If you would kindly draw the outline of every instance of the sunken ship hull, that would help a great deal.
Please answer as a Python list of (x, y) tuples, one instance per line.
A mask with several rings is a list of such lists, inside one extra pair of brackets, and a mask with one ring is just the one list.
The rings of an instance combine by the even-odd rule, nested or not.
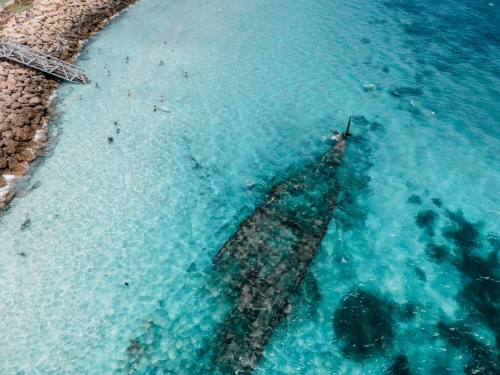
[(217, 274), (225, 276), (221, 281), (236, 298), (236, 303), (214, 334), (211, 347), (213, 367), (224, 374), (250, 374), (258, 363), (267, 343), (280, 319), (289, 311), (291, 299), (307, 272), (309, 267), (326, 232), (334, 211), (340, 186), (339, 171), (347, 141), (347, 133), (325, 154), (299, 174), (275, 186), (266, 201), (244, 220), (234, 235), (226, 242), (213, 259)]

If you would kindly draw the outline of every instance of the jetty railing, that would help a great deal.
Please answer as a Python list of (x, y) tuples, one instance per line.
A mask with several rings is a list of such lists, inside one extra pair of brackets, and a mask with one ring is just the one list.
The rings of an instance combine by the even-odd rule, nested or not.
[(0, 39), (0, 57), (12, 60), (38, 70), (69, 81), (85, 84), (89, 82), (84, 70), (73, 65), (44, 53), (35, 50), (31, 48), (8, 39), (2, 38), (4, 39)]

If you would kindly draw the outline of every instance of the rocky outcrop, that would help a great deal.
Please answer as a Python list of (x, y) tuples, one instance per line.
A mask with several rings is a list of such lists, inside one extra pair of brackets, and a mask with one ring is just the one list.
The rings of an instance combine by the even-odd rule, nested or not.
[[(0, 189), (7, 184), (3, 175), (23, 176), (31, 161), (35, 160), (44, 146), (46, 128), (43, 126), (50, 104), (49, 98), (59, 83), (55, 78), (35, 70), (5, 60), (0, 62)], [(135, 2), (135, 0), (35, 0), (29, 16), (24, 12), (17, 17), (17, 25), (10, 24), (4, 30), (4, 37), (64, 60), (73, 61), (83, 45), (79, 42), (88, 38), (91, 34), (104, 27), (110, 17)], [(0, 211), (13, 195), (5, 192), (0, 198)]]

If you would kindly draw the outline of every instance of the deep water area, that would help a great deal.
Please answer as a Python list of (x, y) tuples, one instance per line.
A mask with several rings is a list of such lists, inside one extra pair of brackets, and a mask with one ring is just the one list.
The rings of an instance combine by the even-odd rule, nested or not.
[[(86, 44), (77, 61), (93, 82), (89, 85), (62, 84), (57, 91), (50, 127), (51, 145), (23, 183), (11, 207), (0, 220), (0, 330), (5, 343), (0, 354), (0, 374), (231, 374), (230, 366), (213, 366), (219, 359), (213, 348), (231, 347), (237, 340), (216, 344), (243, 294), (230, 288), (238, 263), (224, 271), (211, 261), (245, 221), (272, 196), (272, 187), (303, 173), (332, 148), (331, 129), (343, 130), (352, 111), (351, 136), (335, 176), (335, 211), (312, 205), (307, 221), (329, 219), (316, 225), (326, 232), (299, 286), (286, 290), (287, 303), (255, 366), (254, 374), (500, 374), (500, 205), (498, 198), (500, 175), (500, 4), (494, 1), (302, 0), (295, 2), (255, 0), (177, 1), (142, 0), (116, 17)], [(270, 252), (288, 247), (287, 230), (279, 227), (268, 236), (274, 240)], [(244, 284), (252, 273), (235, 279)]]

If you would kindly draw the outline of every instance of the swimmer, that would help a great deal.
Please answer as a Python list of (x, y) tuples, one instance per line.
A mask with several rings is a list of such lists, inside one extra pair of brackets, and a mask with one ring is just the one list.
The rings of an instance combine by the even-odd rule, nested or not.
[(189, 77), (188, 76), (187, 70), (184, 74), (185, 77)]
[(131, 95), (130, 90), (128, 90), (128, 95), (130, 98)]
[(82, 95), (79, 95), (79, 99), (81, 100), (82, 99)]
[(118, 126), (117, 131), (118, 134), (120, 132), (120, 128)]
[(302, 186), (305, 190), (307, 186), (306, 187), (306, 183), (305, 184), (304, 182)]
[(161, 97), (161, 101), (163, 102), (164, 101), (164, 97), (162, 95)]
[(114, 124), (116, 127), (118, 125), (116, 121), (115, 120)]
[(98, 88), (99, 88), (98, 83), (96, 81), (95, 87)]
[(108, 76), (110, 76), (110, 71), (108, 71)]
[(155, 113), (158, 107), (155, 105), (154, 107), (154, 111)]
[(127, 63), (129, 61), (129, 57), (127, 56), (125, 60)]
[(297, 191), (299, 187), (299, 185), (295, 185), (294, 188), (295, 191)]
[(113, 137), (108, 137), (108, 143), (112, 143), (113, 141)]

